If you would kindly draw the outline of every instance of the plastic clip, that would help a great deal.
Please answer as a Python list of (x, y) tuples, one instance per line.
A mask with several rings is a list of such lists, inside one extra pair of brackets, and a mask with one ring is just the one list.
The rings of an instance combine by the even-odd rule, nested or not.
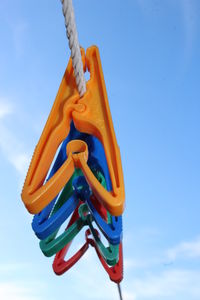
[[(97, 200), (113, 215), (118, 216), (122, 214), (124, 207), (124, 185), (120, 154), (115, 135), (107, 97), (98, 48), (94, 46), (87, 49), (86, 55), (82, 52), (83, 66), (89, 70), (90, 74), (90, 79), (87, 83), (87, 91), (83, 97), (79, 98), (76, 88), (71, 58), (61, 84), (55, 101), (48, 119), (40, 139), (34, 153), (25, 181), (22, 193), (22, 199), (29, 212), (34, 214), (38, 213), (52, 201), (73, 175), (75, 168), (80, 168), (83, 172)], [(77, 130), (96, 136), (102, 142), (105, 152), (112, 184), (112, 192), (106, 191), (94, 176), (87, 163), (87, 157), (84, 144), (73, 144), (72, 150), (82, 152), (77, 156), (69, 155), (67, 159), (50, 180), (44, 183), (45, 179), (58, 147), (67, 136), (70, 129), (70, 124), (72, 119)]]
[[(76, 185), (82, 186), (81, 184), (87, 185), (82, 172), (80, 169), (76, 169), (75, 172), (68, 182), (59, 196), (59, 201), (57, 196), (48, 206), (44, 208), (42, 212), (34, 216), (32, 224), (33, 229), (38, 238), (42, 239), (46, 238), (62, 225), (62, 224), (68, 217), (78, 204), (78, 200), (73, 193)], [(65, 150), (69, 140), (79, 139), (83, 140), (87, 143), (89, 156), (88, 157), (88, 164), (96, 178), (97, 177), (101, 184), (104, 180), (103, 186), (109, 191), (112, 189), (109, 172), (103, 147), (100, 141), (96, 138), (92, 136), (78, 132), (75, 128), (72, 121), (69, 135), (62, 144), (49, 176), (48, 180), (53, 176), (58, 169), (64, 162), (67, 158), (66, 150)], [(100, 229), (111, 244), (119, 244), (122, 237), (122, 217), (112, 217), (112, 221), (109, 225), (102, 216), (103, 214), (99, 213), (104, 207), (92, 196), (93, 200), (91, 201), (89, 196), (86, 200), (89, 208), (93, 215), (95, 221)], [(55, 204), (56, 211), (53, 215), (51, 212)], [(83, 183), (79, 182), (78, 176), (82, 176)], [(74, 185), (74, 190), (72, 186), (72, 181)], [(94, 208), (98, 206), (98, 209)]]

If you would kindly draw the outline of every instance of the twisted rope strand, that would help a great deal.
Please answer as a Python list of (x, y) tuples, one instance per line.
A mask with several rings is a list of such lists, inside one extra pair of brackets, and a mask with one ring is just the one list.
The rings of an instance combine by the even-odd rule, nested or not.
[(80, 95), (82, 97), (86, 91), (86, 83), (84, 75), (82, 60), (81, 55), (80, 48), (78, 40), (78, 35), (76, 27), (76, 25), (72, 0), (61, 0), (63, 6), (62, 11), (63, 9), (63, 14), (65, 18), (65, 23), (67, 35), (69, 42), (69, 47), (71, 51), (71, 53), (72, 63), (76, 80), (76, 84)]

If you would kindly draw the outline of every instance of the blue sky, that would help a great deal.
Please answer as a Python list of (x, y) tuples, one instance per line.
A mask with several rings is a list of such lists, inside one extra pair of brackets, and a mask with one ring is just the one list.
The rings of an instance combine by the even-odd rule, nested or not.
[[(124, 300), (200, 300), (200, 234), (199, 225), (200, 195), (200, 123), (199, 119), (200, 109), (200, 39), (200, 2), (196, 0), (163, 0), (89, 1), (73, 0), (74, 4), (80, 43), (85, 48), (95, 44), (99, 47), (113, 120), (122, 158), (126, 191), (126, 209), (124, 215), (124, 280), (122, 284)], [(31, 156), (51, 108), (70, 55), (66, 37), (60, 1), (48, 1), (0, 0), (0, 144), (0, 194), (1, 200), (0, 223), (1, 234), (0, 263), (0, 298), (6, 300), (51, 300), (63, 297), (63, 299), (117, 299), (117, 288), (108, 278), (98, 261), (93, 249), (70, 271), (61, 277), (54, 275), (51, 267), (52, 259), (47, 259), (41, 254), (37, 239), (32, 232), (31, 225), (32, 216), (27, 213), (20, 198), (21, 189)], [(81, 243), (83, 236), (82, 232), (74, 245), (74, 249)]]

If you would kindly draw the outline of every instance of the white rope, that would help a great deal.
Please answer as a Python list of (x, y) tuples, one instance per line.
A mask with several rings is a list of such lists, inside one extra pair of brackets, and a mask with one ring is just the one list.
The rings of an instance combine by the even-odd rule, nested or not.
[(61, 0), (63, 7), (63, 14), (65, 18), (65, 23), (67, 34), (68, 39), (69, 41), (69, 45), (71, 52), (72, 62), (78, 90), (80, 96), (83, 96), (86, 91), (86, 84), (84, 74), (82, 61), (81, 57), (80, 46), (78, 40), (78, 35), (76, 27), (76, 25), (72, 0)]

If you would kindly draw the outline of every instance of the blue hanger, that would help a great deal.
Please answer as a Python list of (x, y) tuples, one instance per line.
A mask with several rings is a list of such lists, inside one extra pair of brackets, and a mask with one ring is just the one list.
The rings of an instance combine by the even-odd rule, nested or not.
[[(67, 138), (63, 142), (54, 164), (47, 179), (48, 181), (61, 166), (67, 158), (66, 151), (66, 146), (69, 141), (76, 139), (84, 140), (87, 143), (89, 152), (88, 164), (91, 169), (100, 171), (104, 175), (108, 191), (112, 191), (112, 186), (107, 165), (107, 163), (103, 147), (100, 141), (96, 138), (90, 135), (77, 131), (72, 121), (70, 132)], [(60, 194), (55, 197), (48, 206), (39, 213), (34, 216), (32, 224), (32, 227), (37, 237), (41, 239), (45, 239), (59, 227), (61, 226), (63, 222), (67, 219), (72, 212), (77, 206), (79, 202), (78, 198), (72, 193), (69, 198), (59, 209), (52, 217), (51, 212)], [(107, 224), (98, 212), (97, 212), (89, 198), (91, 198), (87, 196), (87, 203), (91, 211), (94, 216), (94, 220), (110, 242), (114, 244), (119, 244), (121, 239), (122, 231), (122, 217), (116, 217), (112, 216), (112, 224)]]
[[(92, 192), (90, 189), (84, 176), (79, 176), (74, 179), (72, 184), (74, 189), (77, 194), (77, 196), (81, 198), (81, 200), (86, 202), (92, 215), (95, 222), (101, 231), (111, 244), (115, 245), (119, 244), (122, 239), (122, 216), (117, 217), (113, 216), (111, 216), (111, 223), (107, 223), (101, 216), (95, 208), (91, 200)], [(80, 186), (85, 188), (83, 188), (79, 189)], [(88, 192), (88, 188), (89, 190), (91, 192)]]

